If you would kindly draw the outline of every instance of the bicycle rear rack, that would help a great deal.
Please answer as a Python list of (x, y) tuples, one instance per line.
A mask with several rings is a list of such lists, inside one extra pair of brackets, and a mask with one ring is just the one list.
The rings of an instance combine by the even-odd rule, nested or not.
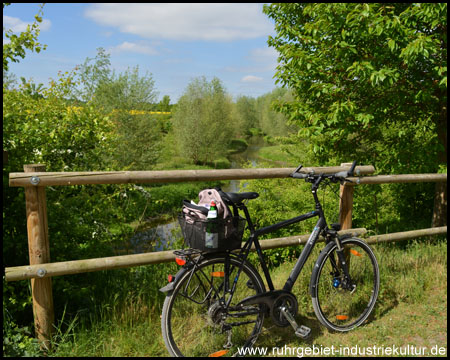
[(176, 250), (172, 253), (177, 257), (186, 260), (190, 262), (196, 263), (194, 259), (197, 259), (201, 257), (202, 251), (197, 249), (189, 248), (186, 249)]

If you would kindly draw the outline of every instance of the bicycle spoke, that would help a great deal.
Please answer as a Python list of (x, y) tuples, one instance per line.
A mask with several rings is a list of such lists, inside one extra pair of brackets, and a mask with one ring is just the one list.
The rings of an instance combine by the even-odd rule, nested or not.
[[(244, 269), (239, 276), (230, 307), (226, 308), (226, 298), (229, 298), (230, 294), (225, 294), (225, 284), (226, 278), (224, 262), (217, 261), (200, 265), (193, 276), (185, 276), (184, 281), (173, 294), (170, 303), (170, 325), (171, 348), (185, 356), (205, 356), (221, 354), (225, 356), (230, 356), (236, 353), (238, 347), (251, 346), (262, 328), (263, 313), (257, 305), (244, 307), (232, 307), (246, 297), (254, 295), (261, 290), (261, 284), (248, 269)], [(235, 265), (229, 267), (230, 272), (228, 278), (234, 279), (239, 268)], [(249, 281), (256, 286), (252, 289), (246, 285)], [(227, 353), (220, 353), (225, 347), (229, 348)], [(192, 287), (196, 291), (190, 291)]]
[(329, 252), (323, 260), (321, 271), (316, 280), (317, 293), (313, 300), (313, 305), (319, 320), (330, 329), (340, 331), (347, 331), (360, 324), (367, 319), (375, 303), (379, 284), (379, 276), (375, 258), (370, 254), (367, 246), (362, 245), (359, 241), (353, 240), (348, 242), (344, 247), (344, 252), (350, 257), (346, 260), (349, 277), (346, 276), (339, 262), (334, 261), (337, 259), (336, 248)]

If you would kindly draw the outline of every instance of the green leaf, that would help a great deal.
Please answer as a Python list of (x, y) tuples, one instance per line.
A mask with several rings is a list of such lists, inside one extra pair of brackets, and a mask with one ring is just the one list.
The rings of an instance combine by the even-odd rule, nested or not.
[(394, 51), (396, 46), (396, 44), (394, 40), (392, 39), (391, 39), (388, 41), (388, 45), (391, 51)]
[(376, 33), (378, 36), (382, 34), (383, 32), (383, 27), (381, 25), (377, 25), (376, 28)]

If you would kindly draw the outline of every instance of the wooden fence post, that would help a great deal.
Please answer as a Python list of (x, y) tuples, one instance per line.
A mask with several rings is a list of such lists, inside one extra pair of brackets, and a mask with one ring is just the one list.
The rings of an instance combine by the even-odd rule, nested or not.
[[(30, 265), (48, 263), (50, 262), (46, 200), (45, 187), (39, 185), (39, 177), (32, 177), (29, 186), (25, 187), (27, 227)], [(50, 341), (53, 328), (54, 316), (52, 289), (52, 282), (51, 278), (45, 278), (39, 279), (31, 279), (33, 306), (33, 310), (35, 329), (36, 335), (42, 348), (48, 350), (50, 346)], [(24, 165), (24, 172), (45, 172), (45, 165)], [(45, 270), (42, 270), (42, 276), (45, 276)]]
[[(352, 225), (352, 218), (353, 196), (354, 186), (350, 186), (345, 184), (340, 186), (340, 205), (339, 203), (340, 212), (339, 221), (341, 225), (341, 230), (351, 229)], [(351, 163), (342, 163), (341, 166), (351, 165)]]
[[(353, 198), (354, 186), (350, 186), (345, 184), (340, 185), (340, 202), (339, 206), (340, 210), (339, 217), (339, 221), (341, 225), (341, 230), (346, 230), (352, 228), (352, 218)], [(350, 254), (349, 249), (344, 249), (344, 254), (348, 267), (350, 267)], [(351, 165), (351, 163), (342, 163), (341, 166)]]

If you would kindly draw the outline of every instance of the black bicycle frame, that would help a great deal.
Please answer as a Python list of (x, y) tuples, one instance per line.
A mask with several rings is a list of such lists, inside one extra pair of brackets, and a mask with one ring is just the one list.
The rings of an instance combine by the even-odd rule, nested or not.
[(282, 290), (291, 291), (293, 286), (312, 251), (322, 231), (327, 228), (327, 224), (321, 205), (317, 196), (317, 188), (314, 183), (312, 191), (315, 202), (316, 210), (269, 226), (258, 229), (255, 229), (246, 206), (242, 204), (241, 208), (244, 212), (251, 234), (249, 238), (243, 247), (241, 254), (245, 252), (244, 259), (246, 259), (250, 250), (252, 244), (254, 244), (270, 291), (275, 290), (273, 284), (267, 265), (264, 258), (258, 237), (265, 234), (270, 233), (287, 226), (318, 216), (319, 218), (305, 246), (301, 252), (299, 257)]

